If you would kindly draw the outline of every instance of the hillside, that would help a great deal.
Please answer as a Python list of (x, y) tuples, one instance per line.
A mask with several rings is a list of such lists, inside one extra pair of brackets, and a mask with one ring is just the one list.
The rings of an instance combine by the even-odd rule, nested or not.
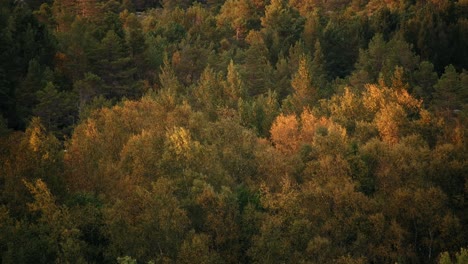
[(2, 0), (0, 10), (0, 263), (400, 263), (468, 263), (468, 0), (442, 0), (288, 0), (161, 0)]

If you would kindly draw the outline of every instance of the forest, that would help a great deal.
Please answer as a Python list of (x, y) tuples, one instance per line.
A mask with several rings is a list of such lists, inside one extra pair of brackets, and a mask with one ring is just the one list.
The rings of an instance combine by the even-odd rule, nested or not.
[(468, 0), (69, 0), (0, 0), (0, 263), (205, 263), (330, 263), (347, 264), (410, 263), (467, 264), (468, 256)]

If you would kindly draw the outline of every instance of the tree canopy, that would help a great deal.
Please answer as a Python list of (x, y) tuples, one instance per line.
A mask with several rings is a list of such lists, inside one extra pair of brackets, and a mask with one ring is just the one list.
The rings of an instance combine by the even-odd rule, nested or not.
[(2, 0), (0, 6), (0, 262), (4, 263), (463, 263), (468, 261), (468, 108), (468, 0), (399, 1), (231, 0), (188, 1), (184, 0)]

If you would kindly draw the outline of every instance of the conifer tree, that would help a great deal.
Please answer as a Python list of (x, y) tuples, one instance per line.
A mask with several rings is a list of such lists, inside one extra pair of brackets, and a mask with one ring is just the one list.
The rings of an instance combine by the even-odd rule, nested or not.
[(227, 26), (231, 28), (235, 33), (235, 37), (236, 41), (240, 41), (244, 39), (246, 35), (249, 28), (249, 22), (253, 19), (254, 11), (252, 6), (250, 2), (246, 0), (227, 0), (221, 8), (220, 12), (217, 17), (217, 21), (218, 27), (223, 26)]
[(304, 54), (300, 59), (299, 64), (297, 71), (292, 78), (291, 85), (294, 91), (290, 99), (290, 104), (296, 113), (302, 112), (303, 108), (310, 106), (315, 103), (318, 98), (318, 90), (312, 84), (312, 78), (310, 73), (310, 69), (308, 59)]
[(250, 45), (248, 49), (245, 52), (245, 60), (241, 72), (243, 78), (247, 87), (247, 91), (248, 95), (253, 96), (261, 94), (266, 92), (270, 88), (271, 84), (271, 79), (272, 67), (268, 58), (268, 50), (262, 37), (260, 32), (255, 31), (251, 31), (247, 37), (247, 41)]
[(34, 59), (29, 62), (28, 72), (25, 78), (17, 88), (15, 92), (16, 102), (16, 109), (18, 121), (22, 123), (22, 126), (25, 126), (28, 118), (31, 116), (33, 109), (37, 103), (36, 93), (43, 88), (44, 84), (43, 75), (43, 69), (36, 59)]
[(232, 59), (229, 65), (228, 64), (226, 80), (223, 84), (224, 94), (225, 98), (225, 102), (227, 106), (234, 108), (237, 106), (237, 103), (240, 98), (246, 98), (246, 92), (245, 87), (240, 75), (237, 70), (235, 65)]
[(107, 32), (105, 39), (104, 37), (101, 42), (96, 55), (96, 65), (95, 65), (98, 76), (102, 78), (105, 84), (105, 96), (108, 98), (115, 98), (119, 99), (123, 97), (133, 98), (138, 97), (141, 93), (138, 81), (134, 77), (136, 69), (127, 47), (124, 42), (114, 31), (111, 30)]
[(312, 81), (312, 85), (318, 88), (320, 97), (324, 97), (332, 93), (327, 88), (327, 75), (325, 67), (326, 63), (322, 50), (319, 40), (315, 43), (315, 47), (313, 59), (310, 64), (310, 70)]
[(262, 31), (267, 39), (271, 40), (271, 47), (269, 44), (269, 49), (271, 50), (273, 57), (273, 62), (276, 62), (278, 54), (283, 53), (294, 43), (298, 40), (303, 30), (304, 20), (299, 14), (298, 11), (292, 8), (286, 0), (273, 0), (269, 5), (265, 7), (265, 15), (261, 19)]
[(433, 106), (437, 109), (443, 111), (452, 111), (456, 109), (461, 110), (462, 105), (467, 100), (462, 97), (462, 92), (468, 88), (462, 87), (460, 81), (460, 74), (457, 73), (453, 65), (450, 65), (445, 68), (445, 71), (435, 86), (435, 90), (433, 100)]

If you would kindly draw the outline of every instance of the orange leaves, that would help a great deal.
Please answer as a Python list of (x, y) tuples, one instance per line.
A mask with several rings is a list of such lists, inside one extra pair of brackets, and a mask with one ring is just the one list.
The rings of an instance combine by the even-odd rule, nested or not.
[(393, 93), (398, 103), (408, 109), (417, 110), (421, 111), (422, 104), (422, 100), (419, 100), (413, 97), (409, 94), (407, 90), (401, 89), (402, 90), (397, 90)]
[(398, 105), (392, 104), (390, 105), (385, 105), (375, 116), (375, 121), (374, 121), (376, 125), (382, 140), (388, 143), (398, 143), (400, 131), (399, 127), (404, 124), (405, 113), (403, 109)]
[(408, 91), (400, 87), (388, 87), (381, 83), (379, 84), (367, 84), (361, 96), (346, 88), (343, 94), (334, 96), (329, 102), (328, 108), (331, 113), (331, 119), (346, 127), (357, 139), (365, 141), (373, 137), (376, 130), (384, 142), (391, 143), (397, 143), (402, 136), (409, 135), (417, 131), (428, 126), (433, 120), (430, 113), (423, 109), (422, 100), (418, 100), (408, 93)]
[(413, 110), (420, 111), (422, 106), (422, 101), (416, 99), (409, 94), (407, 90), (403, 89), (397, 89), (395, 90), (385, 86), (373, 84), (366, 85), (366, 89), (363, 93), (363, 103), (364, 107), (370, 111), (375, 112), (387, 105), (393, 102), (396, 103), (407, 110)]
[(363, 94), (363, 103), (364, 107), (370, 111), (375, 112), (382, 107), (385, 103), (385, 99), (386, 95), (390, 93), (390, 89), (389, 89), (385, 87), (382, 89), (378, 86), (374, 84), (369, 84), (364, 88), (366, 88), (365, 92)]
[(309, 110), (305, 109), (302, 113), (299, 120), (295, 115), (282, 115), (278, 116), (273, 124), (270, 132), (271, 134), (271, 139), (276, 149), (285, 154), (290, 154), (297, 153), (301, 146), (305, 144), (311, 144), (316, 146), (320, 146), (321, 142), (315, 139), (326, 137), (330, 139), (335, 138), (345, 141), (346, 139), (346, 130), (329, 119), (324, 117), (320, 118), (316, 118)]

